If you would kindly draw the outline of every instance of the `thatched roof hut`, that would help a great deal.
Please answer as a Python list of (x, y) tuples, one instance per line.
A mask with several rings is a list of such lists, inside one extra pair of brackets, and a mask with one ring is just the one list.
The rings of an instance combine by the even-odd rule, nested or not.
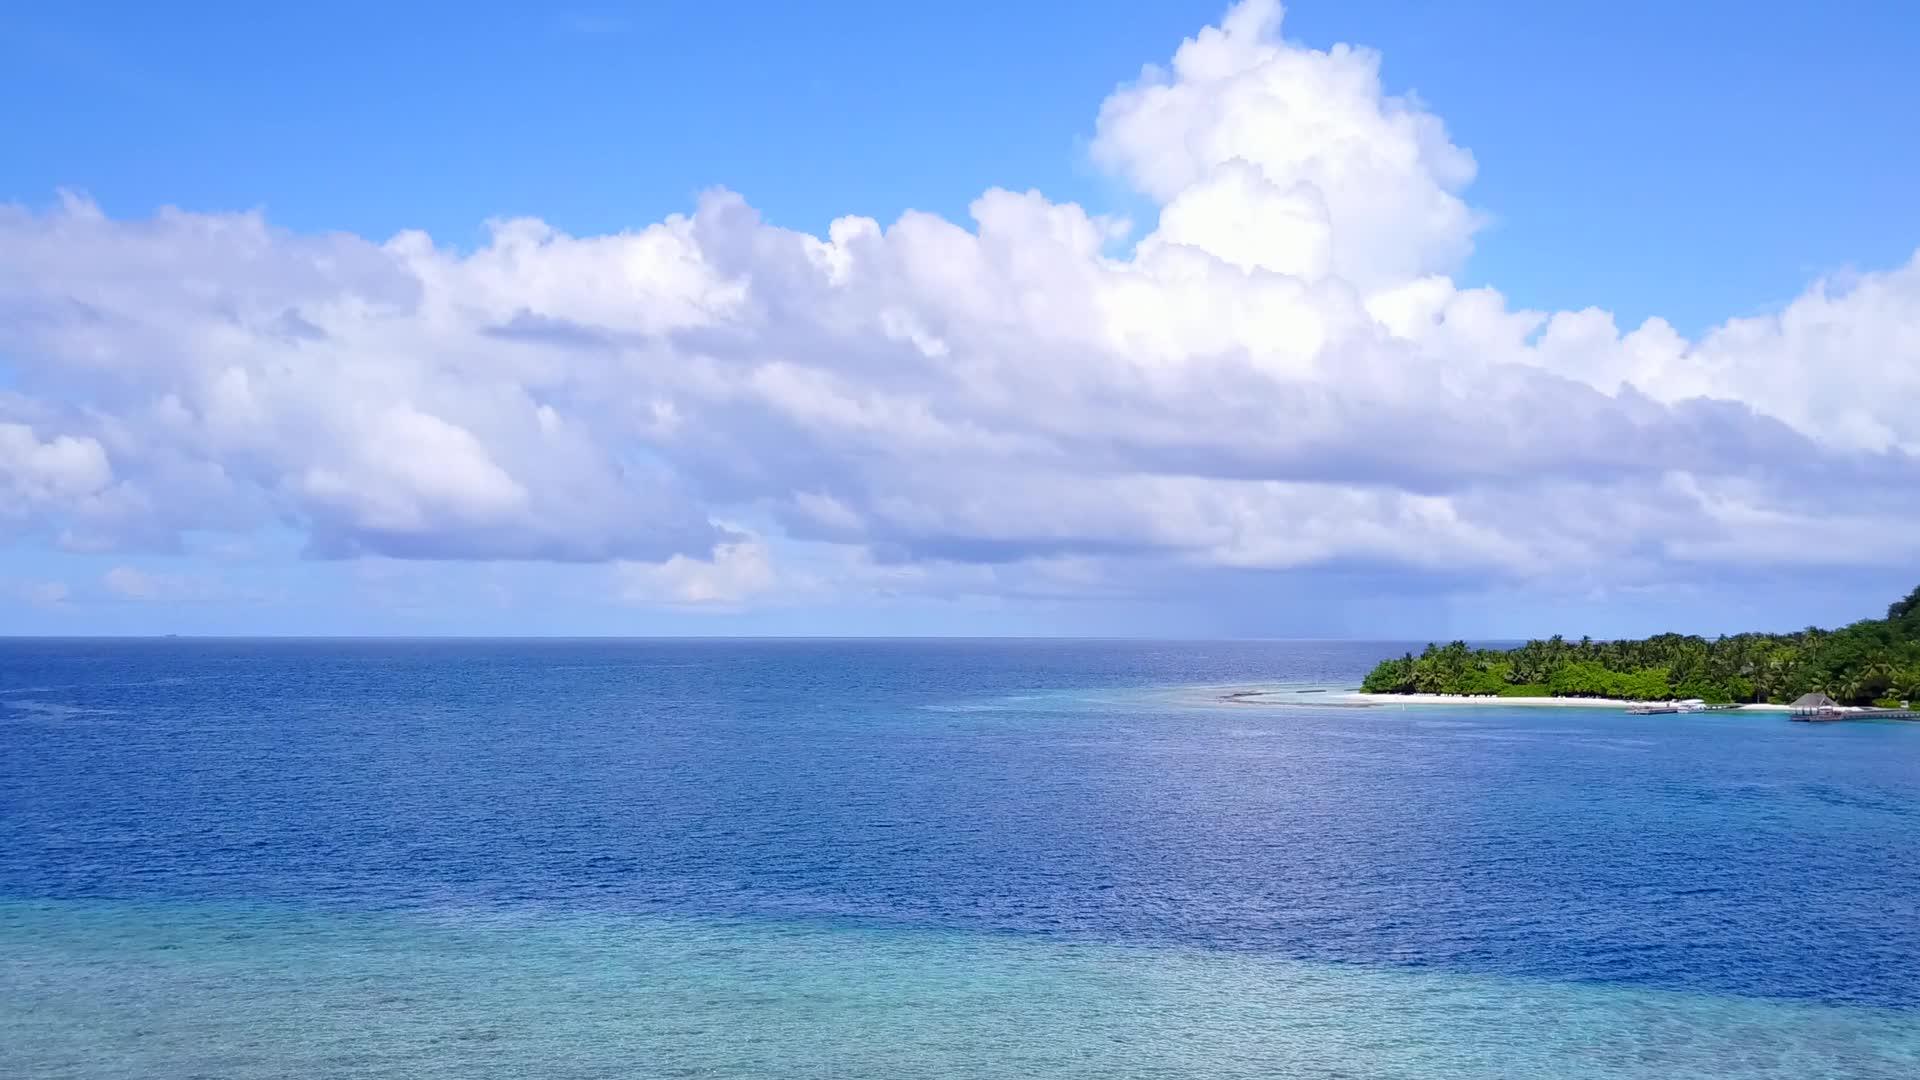
[(1792, 703), (1791, 708), (1797, 711), (1808, 711), (1835, 708), (1839, 707), (1838, 703), (1824, 693), (1816, 692), (1811, 692), (1801, 696)]

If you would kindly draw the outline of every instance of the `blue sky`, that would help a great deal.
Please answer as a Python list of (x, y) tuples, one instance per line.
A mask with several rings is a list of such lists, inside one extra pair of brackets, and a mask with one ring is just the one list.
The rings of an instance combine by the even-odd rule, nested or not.
[[(910, 11), (884, 3), (775, 4), (747, 0), (716, 21), (711, 4), (667, 2), (579, 7), (509, 4), (166, 5), (28, 4), (5, 15), (0, 93), (37, 106), (16, 117), (0, 167), (0, 196), (44, 204), (58, 187), (86, 190), (113, 214), (142, 215), (163, 204), (210, 210), (263, 207), (285, 227), (384, 236), (411, 227), (466, 245), (489, 217), (534, 214), (572, 232), (618, 231), (685, 209), (696, 192), (720, 184), (743, 193), (775, 223), (815, 231), (849, 212), (890, 220), (910, 208), (956, 217), (986, 187), (1035, 188), (1097, 207), (1132, 206), (1128, 194), (1084, 161), (1095, 103), (1222, 11), (1212, 0), (1144, 4), (987, 2)], [(1770, 3), (1425, 3), (1344, 0), (1290, 5), (1287, 34), (1317, 46), (1353, 41), (1382, 51), (1388, 88), (1419, 93), (1482, 163), (1470, 200), (1494, 216), (1465, 272), (1535, 307), (1607, 306), (1628, 322), (1662, 313), (1687, 330), (1785, 302), (1818, 273), (1902, 262), (1914, 249), (1912, 179), (1920, 169), (1910, 78), (1920, 14), (1904, 3), (1849, 3), (1826, 10)]]
[[(1736, 629), (1865, 615), (1910, 586), (1913, 549), (1884, 543), (1814, 561), (1747, 534), (1787, 532), (1810, 452), (1863, 503), (1902, 489), (1920, 434), (1897, 414), (1795, 416), (1792, 387), (1835, 362), (1793, 329), (1805, 321), (1862, 319), (1839, 347), (1893, 395), (1919, 365), (1904, 277), (1920, 237), (1911, 194), (1920, 159), (1909, 71), (1920, 20), (1908, 5), (1423, 4), (1301, 0), (1272, 39), (1306, 51), (1351, 41), (1380, 52), (1379, 88), (1331, 102), (1327, 115), (1423, 113), (1473, 165), (1470, 181), (1438, 157), (1413, 178), (1383, 173), (1380, 220), (1428, 223), (1441, 203), (1471, 208), (1474, 224), (1433, 225), (1432, 251), (1387, 257), (1353, 226), (1369, 209), (1333, 191), (1332, 265), (1234, 254), (1203, 224), (1181, 246), (1311, 283), (1350, 279), (1364, 301), (1430, 273), (1470, 304), (1478, 288), (1498, 290), (1502, 312), (1610, 312), (1605, 358), (1573, 318), (1544, 372), (1635, 416), (1637, 436), (1706, 462), (1682, 480), (1606, 454), (1604, 434), (1485, 448), (1451, 439), (1408, 461), (1371, 461), (1387, 432), (1343, 430), (1272, 454), (1100, 427), (1164, 408), (1173, 429), (1221, 421), (1172, 406), (1285, 366), (1264, 329), (1233, 340), (1248, 368), (1154, 389), (1068, 433), (1012, 420), (982, 370), (1063, 348), (1049, 326), (962, 330), (936, 301), (872, 300), (877, 339), (840, 339), (835, 328), (666, 315), (665, 286), (637, 278), (631, 327), (594, 291), (614, 264), (565, 265), (573, 293), (555, 300), (560, 266), (501, 283), (494, 325), (606, 330), (636, 366), (653, 338), (704, 358), (733, 332), (760, 388), (799, 366), (868, 404), (906, 377), (855, 356), (931, 333), (929, 382), (902, 397), (987, 438), (971, 460), (944, 444), (890, 449), (800, 414), (794, 381), (772, 419), (683, 386), (514, 378), (525, 405), (555, 408), (648, 531), (597, 515), (558, 547), (545, 523), (608, 495), (583, 483), (561, 506), (499, 409), (371, 372), (364, 387), (407, 405), (398, 436), (348, 422), (393, 402), (359, 396), (327, 414), (266, 410), (267, 434), (336, 451), (309, 459), (216, 424), (218, 371), (249, 370), (255, 395), (287, 355), (211, 353), (201, 331), (113, 367), (76, 328), (48, 332), (47, 306), (124, 314), (116, 326), (177, 327), (200, 294), (166, 310), (117, 310), (101, 283), (145, 262), (234, 293), (212, 308), (284, 307), (368, 364), (370, 344), (315, 316), (326, 298), (298, 283), (367, 261), (397, 232), (424, 229), (449, 260), (496, 246), (488, 220), (532, 217), (579, 239), (644, 230), (725, 187), (771, 226), (825, 239), (834, 219), (922, 212), (977, 230), (975, 200), (996, 187), (1131, 220), (1102, 250), (1124, 259), (1178, 195), (1241, 155), (1292, 194), (1369, 164), (1301, 165), (1270, 127), (1182, 136), (1101, 104), (1223, 14), (1218, 3), (893, 5), (651, 4), (551, 7), (468, 5), (26, 5), (0, 13), (0, 96), (30, 105), (10, 126), (0, 191), (60, 265), (18, 259), (0, 275), (1, 404), (18, 446), (0, 632), (1133, 633), (1374, 636)], [(1066, 476), (1161, 477), (1152, 512), (1034, 526), (1032, 506), (981, 477), (1025, 478), (1038, 466)], [(1199, 482), (1328, 485), (1314, 505), (1355, 497), (1383, 530), (1447, 527), (1432, 544), (1302, 525), (1279, 493), (1256, 525), (1240, 489), (1186, 490)], [(1627, 503), (1621, 484), (1650, 508), (1547, 540), (1473, 512), (1502, 498), (1553, 507)], [(378, 487), (359, 473), (397, 448), (484, 459), (394, 481), (423, 502), (342, 504), (332, 483)], [(269, 254), (250, 264), (200, 231), (141, 228), (165, 205), (216, 219), (257, 210)], [(1420, 342), (1404, 361), (1427, 373), (1536, 343), (1544, 318), (1498, 343)], [(1781, 323), (1767, 340), (1715, 328), (1792, 308), (1823, 278), (1868, 300)], [(762, 301), (785, 274), (714, 239), (703, 232), (697, 257)], [(1565, 397), (1533, 381), (1473, 384), (1490, 409), (1463, 423), (1525, 426), (1525, 402)], [(466, 344), (399, 332), (390, 347), (437, 373), (479, 362)], [(1116, 367), (1088, 366), (1047, 382), (1071, 406), (1121, 394)], [(1648, 417), (1620, 382), (1669, 411), (1701, 395), (1737, 405), (1749, 420)], [(1302, 430), (1348, 414), (1286, 383), (1271, 405)], [(1156, 181), (1174, 146), (1228, 138), (1266, 139)], [(81, 192), (105, 223), (81, 245), (60, 228), (59, 191)], [(527, 500), (537, 524), (483, 538), (495, 497)], [(1290, 82), (1245, 106), (1304, 116), (1323, 105)], [(1450, 430), (1463, 418), (1395, 401), (1354, 409)], [(149, 425), (170, 394), (201, 426), (192, 438)], [(1192, 336), (1171, 347), (1191, 372), (1226, 345)], [(1684, 342), (1663, 352), (1629, 332), (1657, 316)], [(1321, 376), (1351, 362), (1324, 343), (1305, 363)], [(917, 489), (958, 520), (898, 508)], [(250, 275), (277, 282), (269, 299), (243, 292)], [(1259, 389), (1231, 419), (1259, 424)], [(618, 417), (597, 413), (605, 394), (628, 395)], [(712, 284), (688, 303), (717, 311)]]

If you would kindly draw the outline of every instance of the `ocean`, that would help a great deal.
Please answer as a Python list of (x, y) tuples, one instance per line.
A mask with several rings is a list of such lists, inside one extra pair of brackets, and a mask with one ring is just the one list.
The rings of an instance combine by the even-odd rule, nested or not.
[(951, 1077), (1912, 1077), (1920, 1075), (1920, 723), (1793, 724), (1777, 714), (1629, 715), (1609, 711), (1467, 706), (1353, 708), (1221, 701), (1228, 687), (1347, 687), (1402, 643), (1026, 641), (0, 641), (0, 1078), (594, 1077), (942, 1078)]

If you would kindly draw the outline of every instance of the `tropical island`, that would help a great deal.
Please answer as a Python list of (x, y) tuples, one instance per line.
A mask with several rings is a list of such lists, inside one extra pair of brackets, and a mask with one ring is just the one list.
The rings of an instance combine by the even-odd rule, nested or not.
[(1920, 702), (1920, 587), (1888, 608), (1886, 618), (1863, 620), (1833, 631), (1812, 628), (1785, 634), (1746, 633), (1712, 639), (1671, 633), (1640, 640), (1570, 641), (1558, 636), (1509, 649), (1473, 648), (1460, 641), (1381, 662), (1364, 680), (1361, 691), (1370, 694), (1427, 694), (1529, 698), (1600, 698), (1645, 701), (1696, 699), (1710, 704), (1787, 703), (1807, 693), (1824, 693), (1840, 704), (1894, 707), (1908, 701)]

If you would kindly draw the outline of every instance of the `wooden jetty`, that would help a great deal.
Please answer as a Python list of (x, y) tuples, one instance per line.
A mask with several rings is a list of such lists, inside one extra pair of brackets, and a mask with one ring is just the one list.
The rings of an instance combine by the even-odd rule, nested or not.
[(1793, 721), (1806, 722), (1827, 722), (1853, 720), (1897, 720), (1920, 721), (1920, 710), (1910, 709), (1841, 709), (1794, 712), (1790, 717)]

